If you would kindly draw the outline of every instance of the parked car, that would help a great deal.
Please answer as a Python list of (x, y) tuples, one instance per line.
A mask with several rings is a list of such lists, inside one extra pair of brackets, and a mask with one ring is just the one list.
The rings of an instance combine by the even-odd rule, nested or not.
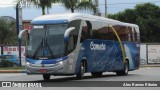
[[(19, 60), (17, 56), (15, 55), (0, 55), (0, 66), (6, 66), (4, 65), (10, 66), (16, 66), (14, 65), (18, 66), (19, 64)], [(7, 65), (7, 64), (8, 64), (9, 65)]]

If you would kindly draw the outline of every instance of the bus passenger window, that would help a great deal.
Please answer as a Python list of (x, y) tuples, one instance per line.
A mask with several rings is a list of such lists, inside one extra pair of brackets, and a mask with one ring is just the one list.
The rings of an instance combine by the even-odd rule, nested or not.
[(86, 38), (87, 40), (87, 27), (82, 27), (81, 40), (80, 42), (83, 42)]
[(87, 25), (88, 28), (86, 29), (88, 30), (87, 33), (88, 31), (87, 36), (89, 38), (91, 38), (92, 34), (92, 25), (90, 21), (86, 21)]
[(91, 24), (89, 21), (82, 21), (82, 29), (80, 42), (82, 42), (87, 39), (91, 37), (91, 33), (92, 29)]
[(133, 39), (133, 35), (132, 28), (130, 27), (128, 27), (128, 37), (131, 42), (135, 39)]
[(134, 27), (134, 37), (135, 35), (134, 39), (135, 37), (135, 42), (139, 41), (138, 40), (138, 35), (136, 34), (138, 34), (135, 29)]
[[(115, 25), (114, 28), (116, 31), (118, 35), (119, 36), (121, 41), (128, 41), (129, 40), (128, 35), (129, 37), (128, 30), (127, 31), (128, 27), (127, 26)], [(118, 39), (117, 38), (117, 40), (118, 40)]]

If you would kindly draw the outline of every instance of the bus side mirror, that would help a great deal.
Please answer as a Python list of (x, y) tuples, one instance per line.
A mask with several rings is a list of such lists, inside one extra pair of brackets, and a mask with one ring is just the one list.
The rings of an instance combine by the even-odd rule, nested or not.
[(18, 42), (22, 43), (20, 42), (22, 42), (22, 37), (23, 33), (28, 32), (28, 30), (26, 29), (21, 31), (20, 32), (18, 36)]
[(68, 41), (70, 32), (75, 29), (75, 27), (71, 27), (67, 29), (64, 34), (64, 41), (67, 42)]

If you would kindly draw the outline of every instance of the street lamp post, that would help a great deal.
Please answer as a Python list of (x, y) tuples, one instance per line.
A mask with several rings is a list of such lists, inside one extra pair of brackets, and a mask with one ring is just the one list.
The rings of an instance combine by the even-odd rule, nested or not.
[[(16, 25), (17, 35), (18, 37), (19, 31), (19, 6), (20, 0), (16, 5)], [(20, 60), (19, 65), (22, 66), (21, 61), (21, 42), (22, 41), (18, 40), (19, 53), (19, 62)]]
[(107, 17), (107, 0), (105, 0), (105, 17)]
[(19, 1), (16, 5), (16, 24), (17, 36), (19, 33)]

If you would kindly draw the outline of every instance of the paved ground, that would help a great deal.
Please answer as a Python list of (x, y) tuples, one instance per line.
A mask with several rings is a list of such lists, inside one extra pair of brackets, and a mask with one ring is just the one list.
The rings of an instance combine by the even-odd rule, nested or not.
[[(59, 85), (66, 83), (66, 84), (71, 81), (78, 81), (76, 82), (83, 81), (160, 81), (160, 67), (143, 67), (145, 68), (140, 68), (140, 69), (135, 71), (129, 72), (129, 75), (127, 76), (116, 76), (116, 74), (114, 73), (105, 73), (104, 72), (103, 77), (97, 78), (93, 78), (89, 73), (84, 76), (86, 77), (82, 80), (76, 80), (75, 76), (52, 76), (50, 81), (48, 82), (51, 84), (55, 84), (56, 82), (60, 82)], [(40, 75), (28, 75), (21, 73), (8, 73), (10, 74), (5, 73), (1, 73), (0, 76), (0, 81), (23, 81), (40, 82), (44, 82), (42, 76)], [(68, 89), (67, 90), (71, 90), (72, 88), (78, 90), (96, 90), (100, 88), (100, 90), (112, 89), (127, 90), (130, 88), (128, 87), (117, 87), (113, 88), (109, 87), (101, 87), (103, 88), (97, 87), (68, 87)], [(129, 89), (134, 90), (149, 90), (153, 88), (144, 87), (138, 88), (132, 87)], [(64, 87), (56, 87), (58, 88), (52, 87), (54, 88), (45, 88), (48, 90), (52, 89), (52, 90), (56, 89), (60, 90), (65, 89), (65, 90), (67, 89)], [(156, 87), (155, 86), (154, 90), (159, 90), (160, 88)], [(37, 88), (31, 88), (30, 89), (34, 90)], [(16, 87), (15, 90), (18, 90)], [(74, 83), (73, 84), (74, 86)]]
[[(143, 67), (145, 68), (141, 68), (138, 70), (133, 71), (129, 72), (129, 75), (125, 76), (116, 76), (116, 74), (114, 73), (106, 72), (108, 73), (103, 73), (103, 76), (99, 78), (93, 78), (90, 73), (86, 73), (84, 79), (79, 81), (160, 81), (160, 67)], [(42, 75), (27, 75), (24, 73), (1, 73), (0, 76), (0, 81), (43, 81)], [(77, 81), (79, 80), (76, 80), (75, 76), (51, 76), (51, 81), (68, 80)]]

